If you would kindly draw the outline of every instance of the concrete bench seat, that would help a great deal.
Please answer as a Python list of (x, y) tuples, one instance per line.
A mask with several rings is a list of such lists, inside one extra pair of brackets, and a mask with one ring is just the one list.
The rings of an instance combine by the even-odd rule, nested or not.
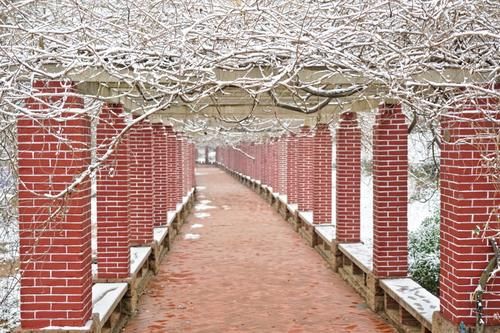
[(95, 322), (94, 324), (96, 329), (95, 332), (100, 332), (104, 333), (111, 332), (114, 328), (123, 326), (127, 318), (122, 308), (124, 305), (124, 298), (128, 288), (128, 283), (97, 283), (92, 286), (92, 301), (93, 307), (92, 311)]
[(371, 273), (373, 269), (373, 250), (362, 243), (347, 243), (345, 244), (339, 244), (339, 250), (362, 270), (366, 273)]
[(314, 236), (315, 242), (314, 247), (323, 258), (327, 261), (329, 265), (334, 266), (334, 256), (332, 251), (333, 243), (335, 239), (335, 225), (331, 224), (319, 224), (314, 226), (315, 238)]
[(320, 224), (314, 226), (316, 234), (324, 241), (330, 243), (335, 239), (335, 225), (331, 224)]
[(299, 233), (309, 246), (314, 247), (316, 242), (315, 241), (314, 223), (313, 216), (313, 211), (299, 211), (298, 214), (297, 224), (296, 228), (297, 228)]
[(153, 230), (153, 237), (155, 242), (159, 244), (163, 243), (165, 239), (169, 232), (168, 227), (155, 227)]
[(379, 281), (381, 287), (384, 291), (384, 309), (389, 318), (397, 325), (401, 327), (406, 332), (419, 332), (426, 333), (432, 331), (432, 316), (435, 311), (439, 311), (440, 307), (439, 299), (410, 278), (401, 278), (399, 279), (383, 279)]
[(130, 250), (130, 272), (132, 276), (134, 276), (138, 274), (143, 267), (144, 265), (147, 261), (151, 253), (152, 249), (148, 246), (149, 247), (131, 247)]
[(373, 267), (373, 260), (372, 249), (361, 243), (349, 243), (347, 244), (338, 244), (338, 249), (335, 255), (335, 265), (341, 277), (349, 283), (358, 293), (364, 297), (372, 309), (375, 309), (375, 305), (377, 301), (381, 301), (381, 297), (378, 296), (377, 289), (377, 281), (372, 273)]

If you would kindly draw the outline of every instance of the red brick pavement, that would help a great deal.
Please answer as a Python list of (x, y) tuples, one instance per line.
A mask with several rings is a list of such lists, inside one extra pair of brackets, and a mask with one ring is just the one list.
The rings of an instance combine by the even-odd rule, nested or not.
[[(331, 271), (321, 257), (311, 248), (307, 246), (282, 218), (254, 193), (223, 172), (215, 168), (198, 168), (199, 199), (204, 203), (192, 214), (162, 265), (160, 272), (149, 285), (147, 294), (141, 298), (138, 314), (131, 319), (123, 332), (188, 332), (211, 333), (240, 332), (250, 333), (363, 332), (396, 332), (393, 328), (366, 307), (361, 297), (336, 274)], [(199, 235), (199, 239), (185, 239), (187, 234)], [(199, 213), (211, 214), (201, 219)], [(194, 224), (204, 225), (200, 228), (193, 228)]]

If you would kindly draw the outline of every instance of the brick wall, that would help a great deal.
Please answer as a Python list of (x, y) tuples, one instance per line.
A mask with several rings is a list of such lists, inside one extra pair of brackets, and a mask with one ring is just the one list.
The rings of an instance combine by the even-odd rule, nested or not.
[[(104, 279), (123, 279), (128, 277), (130, 264), (129, 243), (130, 202), (129, 193), (129, 143), (126, 135), (115, 147), (112, 153), (97, 173), (97, 251), (98, 277)], [(106, 153), (115, 137), (126, 127), (123, 105), (117, 104), (105, 104), (100, 112), (96, 135), (97, 152), (98, 159)]]
[[(442, 133), (440, 185), (441, 189), (441, 263), (440, 290), (441, 312), (445, 318), (456, 324), (462, 321), (472, 326), (475, 322), (475, 303), (471, 299), (480, 277), (493, 253), (486, 238), (494, 234), (493, 229), (500, 230), (500, 220), (498, 207), (500, 207), (500, 190), (498, 186), (498, 165), (495, 170), (487, 166), (483, 157), (498, 161), (498, 124), (500, 120), (500, 113), (498, 107), (498, 100), (491, 99), (463, 100), (464, 105), (442, 117)], [(500, 313), (500, 276), (490, 280), (483, 301), (485, 320), (488, 325), (500, 325), (500, 320), (492, 318), (494, 313)], [(486, 225), (490, 226), (482, 238), (473, 231), (478, 227), (484, 230)], [(496, 181), (491, 175), (496, 175)]]
[(152, 125), (153, 145), (153, 166), (152, 164), (153, 172), (153, 226), (160, 226), (166, 224), (167, 206), (168, 181), (167, 176), (167, 133), (165, 127), (160, 123), (156, 123)]
[(310, 133), (310, 127), (304, 126), (301, 130), (301, 134), (297, 138), (298, 143), (296, 159), (297, 179), (297, 202), (301, 211), (313, 211), (313, 192), (314, 188), (313, 184), (312, 175), (314, 171), (313, 166), (314, 157), (312, 139), (311, 140), (312, 133)]
[(177, 190), (179, 186), (178, 184), (177, 155), (177, 138), (172, 126), (166, 126), (166, 138), (167, 142), (166, 163), (167, 163), (166, 168), (167, 185), (166, 196), (166, 205), (167, 211), (175, 211), (176, 205), (178, 199)]
[(336, 132), (336, 235), (336, 239), (340, 242), (344, 243), (349, 242), (360, 242), (360, 204), (361, 158), (361, 130), (358, 124), (356, 113), (350, 112), (342, 113), (340, 122)]
[(400, 105), (385, 104), (380, 106), (376, 118), (373, 134), (373, 201), (374, 205), (373, 214), (374, 233), (373, 268), (376, 277), (392, 277), (407, 276), (407, 261), (408, 251), (407, 220), (408, 192), (407, 186), (408, 172), (408, 151), (407, 144), (408, 128), (405, 122), (405, 118)]
[(312, 170), (313, 176), (312, 182), (313, 188), (313, 201), (312, 205), (314, 221), (315, 224), (324, 223), (332, 223), (332, 138), (327, 124), (318, 124), (316, 130), (314, 137), (311, 140), (312, 144), (313, 162)]
[(153, 134), (151, 124), (143, 120), (142, 122), (135, 124), (129, 133), (130, 163), (130, 212), (131, 216), (130, 227), (130, 236), (131, 244), (136, 245), (150, 244), (153, 240), (153, 147)]
[[(25, 101), (26, 107), (40, 115), (40, 119), (31, 119), (21, 116), (17, 122), (18, 139), (19, 205), (20, 267), (21, 275), (20, 306), (21, 326), (25, 329), (36, 329), (52, 325), (57, 326), (83, 326), (91, 315), (91, 254), (90, 181), (88, 177), (67, 195), (60, 199), (47, 199), (45, 195), (54, 195), (65, 189), (90, 163), (90, 123), (88, 117), (71, 113), (70, 108), (79, 109), (83, 107), (83, 99), (70, 94), (75, 91), (70, 82), (38, 82), (33, 83), (34, 93), (42, 94), (38, 99), (30, 98)], [(57, 121), (45, 118), (45, 112), (53, 112), (58, 109), (63, 112), (61, 116), (75, 116), (70, 120)]]
[(278, 174), (278, 192), (281, 194), (287, 194), (287, 143), (283, 137), (277, 142), (278, 148), (278, 169), (279, 167)]
[(287, 177), (286, 175), (287, 183), (287, 199), (289, 203), (297, 204), (298, 200), (297, 172), (297, 159), (298, 141), (295, 137), (295, 135), (291, 135), (286, 138), (287, 152)]

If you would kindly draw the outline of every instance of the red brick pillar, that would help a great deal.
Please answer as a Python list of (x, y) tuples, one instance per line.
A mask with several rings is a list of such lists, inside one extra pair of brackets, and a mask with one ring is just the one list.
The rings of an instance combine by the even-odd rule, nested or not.
[(196, 166), (197, 150), (197, 149), (194, 143), (192, 143), (191, 146), (192, 154), (191, 159), (192, 163), (191, 172), (191, 188), (194, 188), (196, 185), (196, 174), (195, 176)]
[(268, 185), (269, 181), (269, 154), (269, 147), (268, 143), (263, 143), (262, 148), (262, 154), (261, 158), (262, 168), (263, 169), (262, 174), (262, 183), (266, 185)]
[(301, 135), (297, 137), (298, 145), (296, 162), (297, 176), (297, 203), (300, 211), (313, 211), (313, 188), (314, 188), (312, 180), (313, 166), (313, 146), (310, 131), (310, 127), (304, 126), (301, 131)]
[[(98, 279), (126, 279), (129, 275), (130, 260), (129, 247), (130, 200), (129, 193), (129, 145), (127, 136), (124, 136), (114, 148), (113, 152), (97, 172), (97, 249)], [(119, 104), (105, 104), (101, 111), (96, 133), (97, 153), (98, 159), (106, 154), (112, 142), (116, 137), (126, 126), (123, 106)]]
[(252, 143), (250, 147), (251, 156), (254, 158), (250, 160), (250, 176), (252, 179), (256, 179), (256, 163), (257, 159), (256, 152), (257, 152), (256, 147), (257, 147), (255, 143)]
[(278, 143), (278, 187), (277, 191), (281, 194), (287, 194), (287, 143), (283, 137)]
[(402, 277), (407, 276), (408, 233), (407, 228), (407, 214), (408, 196), (407, 192), (408, 156), (407, 146), (408, 128), (405, 122), (405, 118), (400, 105), (385, 104), (380, 106), (373, 132), (373, 155), (374, 231), (373, 266), (373, 270), (376, 277)]
[[(33, 86), (33, 93), (38, 95), (37, 99), (31, 98), (26, 99), (26, 107), (31, 110), (37, 119), (20, 116), (17, 121), (19, 193), (19, 233), (21, 285), (20, 307), (21, 325), (22, 329), (38, 329), (49, 326), (84, 326), (91, 316), (91, 288), (92, 284), (91, 263), (90, 181), (88, 177), (64, 196), (56, 199), (47, 198), (46, 195), (56, 195), (68, 187), (90, 165), (90, 123), (88, 117), (66, 109), (81, 109), (85, 106), (82, 98), (68, 95), (75, 92), (71, 82), (52, 81), (48, 82), (36, 81)], [(63, 112), (57, 116), (67, 120), (58, 121), (46, 118), (48, 113), (58, 111)]]
[(315, 224), (332, 223), (332, 139), (328, 124), (318, 124), (316, 130), (314, 137), (311, 139), (312, 143), (311, 149), (314, 155), (312, 171), (313, 175), (312, 184), (313, 182), (313, 201), (312, 205), (313, 209), (313, 218)]
[(262, 172), (263, 165), (262, 160), (262, 145), (263, 144), (260, 143), (256, 144), (256, 159), (255, 164), (256, 172), (255, 179), (262, 182), (262, 177), (263, 179)]
[(167, 182), (166, 197), (166, 207), (167, 211), (175, 211), (178, 200), (177, 195), (178, 184), (177, 163), (177, 138), (172, 126), (166, 126), (166, 131), (167, 149), (166, 156), (167, 160), (166, 171)]
[(298, 194), (297, 165), (297, 161), (298, 141), (294, 135), (289, 135), (286, 140), (287, 148), (287, 174), (286, 178), (287, 184), (287, 199), (288, 203), (294, 204), (298, 203)]
[[(478, 285), (480, 277), (493, 255), (492, 248), (487, 239), (500, 230), (500, 191), (498, 185), (498, 165), (493, 164), (498, 161), (498, 136), (500, 116), (498, 99), (484, 99), (464, 100), (460, 108), (446, 114), (441, 118), (442, 134), (440, 182), (441, 202), (441, 233), (440, 242), (441, 258), (440, 291), (441, 315), (456, 326), (461, 322), (471, 326), (475, 323), (476, 305), (472, 298), (473, 293)], [(495, 278), (489, 279), (483, 298), (483, 318), (487, 326), (500, 325), (500, 319), (494, 319), (494, 313), (500, 313), (500, 277), (498, 273)], [(473, 232), (478, 227), (482, 230), (479, 235)], [(485, 160), (490, 159), (490, 164)]]
[(153, 133), (151, 125), (148, 121), (143, 120), (135, 125), (130, 131), (129, 136), (130, 160), (130, 211), (131, 215), (130, 228), (130, 237), (132, 245), (139, 245), (150, 244), (153, 240), (153, 147)]
[(347, 112), (340, 115), (342, 116), (336, 132), (336, 238), (339, 243), (360, 242), (360, 203), (361, 169), (361, 130), (358, 123), (356, 112)]
[(273, 188), (273, 192), (278, 192), (279, 190), (278, 186), (279, 187), (278, 183), (279, 179), (279, 171), (278, 150), (278, 142), (274, 138), (271, 144), (271, 163), (272, 161), (271, 170), (272, 174), (271, 181), (271, 187)]
[(176, 173), (177, 181), (176, 183), (177, 187), (175, 192), (176, 194), (176, 204), (178, 204), (182, 202), (183, 192), (183, 166), (182, 159), (183, 161), (182, 148), (183, 144), (182, 143), (182, 139), (179, 133), (176, 133), (177, 138), (176, 139)]
[(167, 193), (168, 189), (167, 168), (167, 133), (164, 125), (160, 123), (156, 123), (152, 125), (153, 129), (153, 179), (154, 183), (153, 190), (153, 226), (160, 226), (166, 224), (167, 208)]

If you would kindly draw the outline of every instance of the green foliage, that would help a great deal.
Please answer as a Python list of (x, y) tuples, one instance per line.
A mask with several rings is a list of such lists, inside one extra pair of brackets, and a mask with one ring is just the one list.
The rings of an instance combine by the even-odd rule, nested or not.
[(439, 210), (434, 215), (424, 220), (419, 228), (409, 234), (409, 273), (411, 277), (423, 287), (437, 296), (439, 288), (439, 270), (440, 266), (439, 255), (439, 239), (440, 235), (439, 218)]

